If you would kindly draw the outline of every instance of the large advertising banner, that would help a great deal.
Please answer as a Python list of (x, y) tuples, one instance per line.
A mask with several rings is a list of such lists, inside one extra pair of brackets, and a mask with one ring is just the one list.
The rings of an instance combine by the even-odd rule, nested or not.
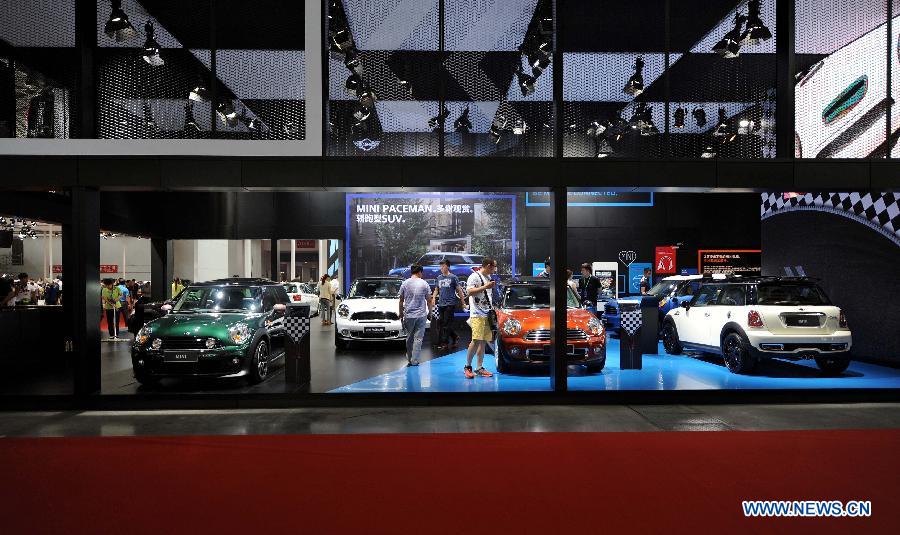
[(735, 275), (752, 276), (761, 274), (761, 250), (698, 250), (698, 270), (700, 274), (712, 274)]
[(345, 276), (349, 285), (354, 278), (369, 276), (388, 276), (409, 277), (409, 265), (416, 263), (423, 265), (426, 279), (434, 279), (439, 271), (438, 263), (443, 256), (452, 262), (451, 270), (463, 279), (480, 267), (484, 256), (496, 259), (500, 276), (517, 273), (516, 213), (517, 196), (513, 194), (422, 193), (385, 194), (346, 194), (347, 258)]

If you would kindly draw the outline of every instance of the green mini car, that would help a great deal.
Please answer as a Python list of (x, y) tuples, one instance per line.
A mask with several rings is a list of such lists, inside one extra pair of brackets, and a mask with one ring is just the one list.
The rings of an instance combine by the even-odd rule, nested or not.
[(203, 377), (230, 378), (245, 377), (250, 384), (260, 383), (269, 375), (270, 367), (284, 355), (284, 318), (286, 307), (290, 300), (283, 286), (269, 280), (232, 278), (194, 284), (188, 287), (173, 304), (171, 312), (144, 325), (137, 334), (132, 349), (132, 361), (135, 379), (142, 384), (154, 384), (164, 377)]

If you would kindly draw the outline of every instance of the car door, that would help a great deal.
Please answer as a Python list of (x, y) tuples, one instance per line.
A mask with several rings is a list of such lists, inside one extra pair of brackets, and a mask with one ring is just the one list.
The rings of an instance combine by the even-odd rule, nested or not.
[(738, 315), (742, 313), (746, 304), (746, 286), (742, 284), (727, 284), (722, 286), (717, 301), (706, 310), (709, 314), (707, 323), (709, 327), (707, 334), (707, 339), (705, 345), (717, 347), (721, 346), (721, 331), (723, 326), (730, 321), (738, 319)]
[(706, 285), (700, 287), (691, 302), (690, 307), (679, 310), (681, 321), (676, 320), (679, 338), (683, 342), (703, 345), (707, 345), (709, 329), (709, 320), (711, 313), (710, 309), (718, 299), (721, 289), (720, 285)]

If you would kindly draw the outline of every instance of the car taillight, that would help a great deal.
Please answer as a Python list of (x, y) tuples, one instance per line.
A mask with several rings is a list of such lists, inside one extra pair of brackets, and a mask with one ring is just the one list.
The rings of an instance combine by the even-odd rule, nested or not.
[(292, 298), (293, 301), (297, 302), (302, 300), (302, 297), (299, 295), (293, 295)]
[(839, 315), (839, 326), (843, 328), (845, 328), (848, 326), (846, 317), (843, 311), (841, 311)]
[(754, 310), (750, 310), (748, 313), (748, 326), (753, 327), (763, 327), (763, 322), (761, 316), (758, 312)]

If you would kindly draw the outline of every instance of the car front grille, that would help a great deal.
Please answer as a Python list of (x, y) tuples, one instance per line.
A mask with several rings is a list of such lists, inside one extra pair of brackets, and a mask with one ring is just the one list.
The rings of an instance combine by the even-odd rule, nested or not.
[(192, 350), (207, 349), (206, 344), (206, 338), (188, 337), (171, 337), (162, 339), (162, 350)]
[(375, 320), (388, 321), (397, 321), (399, 318), (398, 314), (393, 312), (375, 311), (364, 311), (352, 314), (351, 320), (358, 321), (371, 321)]
[[(550, 341), (551, 338), (550, 329), (535, 329), (527, 332), (523, 338), (527, 341), (533, 342)], [(587, 340), (588, 336), (582, 329), (567, 329), (567, 340)]]
[(351, 332), (351, 337), (358, 339), (376, 339), (393, 338), (399, 336), (399, 331), (393, 330), (388, 331), (370, 332), (361, 332), (355, 331)]

